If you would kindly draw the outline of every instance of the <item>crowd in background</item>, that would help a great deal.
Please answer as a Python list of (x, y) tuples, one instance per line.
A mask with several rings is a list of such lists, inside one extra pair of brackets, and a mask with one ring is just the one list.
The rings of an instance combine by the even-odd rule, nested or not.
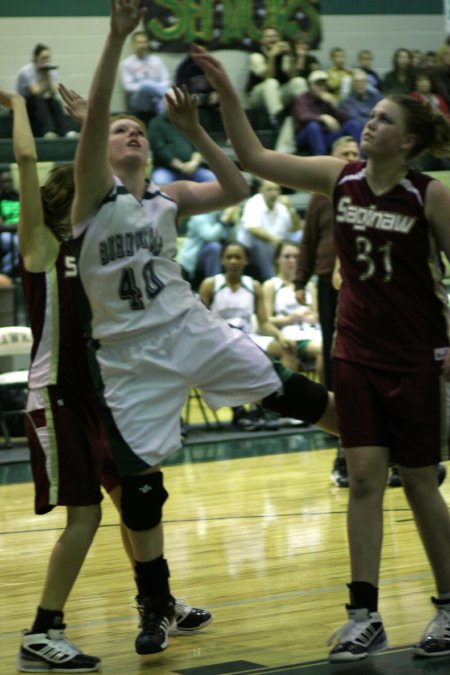
[[(447, 413), (442, 404), (442, 370), (450, 368), (445, 296), (435, 293), (442, 269), (438, 252), (450, 256), (447, 216), (450, 192), (444, 184), (421, 171), (410, 171), (410, 158), (421, 157), (415, 168), (448, 169), (450, 159), (433, 160), (450, 151), (450, 42), (435, 53), (397, 48), (389, 73), (377, 74), (369, 49), (359, 51), (357, 67), (350, 67), (343, 47), (331, 48), (329, 68), (311, 51), (304, 33), (289, 42), (270, 25), (262, 30), (259, 49), (250, 54), (245, 108), (264, 115), (276, 152), (265, 150), (248, 122), (239, 98), (221, 63), (196, 44), (179, 65), (173, 81), (162, 57), (151, 52), (147, 34), (135, 29), (144, 14), (139, 2), (111, 3), (111, 25), (87, 100), (60, 85), (49, 46), (36, 44), (31, 61), (19, 71), (16, 94), (0, 90), (2, 101), (14, 111), (14, 152), (20, 176), (20, 195), (8, 170), (0, 172), (0, 287), (20, 282), (17, 227), (19, 221), (22, 282), (34, 337), (27, 400), (27, 433), (37, 476), (45, 459), (43, 412), (61, 458), (66, 454), (80, 460), (85, 440), (95, 448), (106, 440), (89, 435), (76, 439), (77, 419), (103, 421), (121, 478), (111, 474), (114, 489), (119, 487), (123, 540), (134, 569), (140, 625), (134, 648), (141, 656), (166, 649), (169, 631), (189, 632), (210, 624), (212, 613), (176, 601), (169, 584), (170, 573), (163, 546), (162, 507), (167, 498), (160, 464), (180, 446), (180, 418), (188, 392), (197, 387), (210, 407), (230, 406), (234, 426), (248, 431), (309, 423), (340, 439), (331, 479), (339, 487), (349, 487), (348, 528), (351, 568), (348, 622), (331, 637), (330, 662), (353, 661), (388, 646), (378, 605), (385, 486), (403, 486), (436, 583), (435, 615), (414, 647), (416, 656), (433, 657), (450, 655), (449, 514), (438, 488), (446, 474), (440, 463), (441, 427)], [(99, 523), (100, 482), (106, 488), (105, 476), (96, 476), (90, 499), (92, 526), (82, 512), (74, 516), (85, 529), (78, 545), (68, 525), (71, 566), (54, 556), (31, 630), (23, 633), (17, 666), (23, 671), (52, 669), (63, 641), (69, 663), (62, 671), (92, 672), (100, 667), (100, 659), (86, 655), (65, 640), (64, 605)], [(68, 124), (61, 97), (71, 115), (79, 107), (80, 138), (74, 165), (55, 168), (40, 189), (34, 136), (50, 140), (78, 135)], [(75, 312), (78, 293), (73, 243), (78, 247), (78, 273), (92, 311), (88, 320), (104, 387), (100, 410), (94, 384), (98, 374), (87, 363), (84, 326)], [(67, 470), (58, 499), (36, 479), (37, 513), (86, 499), (64, 491), (84, 484), (84, 466), (77, 481)], [(237, 162), (202, 131), (189, 93), (197, 95), (200, 119), (209, 130), (218, 125), (220, 111)], [(110, 105), (118, 63), (127, 110), (110, 120)], [(303, 222), (290, 194), (297, 189), (313, 192)], [(74, 435), (68, 444), (66, 414), (72, 405)], [(120, 62), (122, 47), (131, 33), (132, 53)], [(250, 196), (246, 176), (260, 176)], [(393, 483), (387, 473), (394, 462), (397, 469)], [(58, 368), (52, 365), (58, 337)], [(52, 314), (57, 296), (59, 316)]]
[[(424, 53), (401, 47), (393, 53), (391, 70), (383, 74), (377, 71), (372, 52), (366, 48), (357, 53), (357, 64), (349, 64), (344, 47), (333, 47), (327, 56), (311, 51), (307, 34), (300, 33), (290, 41), (283, 38), (275, 28), (267, 26), (262, 31), (258, 49), (249, 54), (245, 104), (250, 116), (260, 113), (259, 123), (272, 130), (274, 147), (282, 151), (304, 155), (331, 154), (333, 145), (340, 137), (359, 144), (362, 130), (374, 106), (383, 96), (398, 93), (408, 94), (448, 116), (450, 103), (450, 39), (442, 47)], [(150, 179), (159, 186), (178, 179), (208, 181), (216, 178), (193, 145), (172, 124), (167, 113), (164, 97), (172, 85), (184, 86), (197, 96), (200, 118), (206, 129), (223, 131), (217, 95), (194, 59), (188, 54), (182, 58), (172, 79), (163, 56), (152, 52), (146, 32), (138, 29), (131, 38), (132, 53), (121, 61), (119, 77), (125, 94), (124, 107), (147, 124), (152, 154)], [(233, 240), (247, 246), (248, 258), (245, 272), (262, 284), (277, 275), (276, 251), (281, 242), (290, 241), (302, 250), (303, 223), (289, 195), (283, 194), (277, 184), (254, 181), (254, 195), (244, 203), (226, 210), (192, 217), (180, 224), (183, 237), (177, 259), (195, 292), (204, 279), (222, 273), (222, 246)], [(39, 43), (33, 48), (31, 62), (18, 72), (16, 89), (24, 96), (34, 136), (50, 139), (78, 135), (71, 127), (58, 93), (59, 72), (53, 61), (50, 46)], [(10, 171), (4, 170), (0, 175), (0, 285), (8, 287), (18, 277), (18, 249), (16, 229), (20, 204)], [(450, 160), (425, 157), (420, 158), (418, 168), (428, 170), (444, 169), (450, 167)]]

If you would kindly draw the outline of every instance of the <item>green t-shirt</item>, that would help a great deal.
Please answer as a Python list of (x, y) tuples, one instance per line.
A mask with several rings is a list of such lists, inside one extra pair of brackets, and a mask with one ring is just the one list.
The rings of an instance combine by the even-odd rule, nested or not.
[(17, 225), (19, 221), (20, 203), (18, 200), (0, 199), (0, 216), (2, 217), (4, 225), (10, 226), (13, 225)]

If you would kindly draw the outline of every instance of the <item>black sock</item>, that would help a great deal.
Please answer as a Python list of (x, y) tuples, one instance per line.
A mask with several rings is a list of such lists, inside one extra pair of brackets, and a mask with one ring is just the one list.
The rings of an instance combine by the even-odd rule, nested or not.
[(63, 623), (63, 612), (58, 610), (48, 610), (38, 607), (37, 613), (33, 624), (31, 630), (32, 633), (46, 633), (49, 629), (62, 627)]
[(351, 582), (348, 586), (350, 593), (350, 603), (353, 608), (367, 608), (371, 612), (378, 612), (378, 588), (367, 582), (361, 582)]
[(139, 598), (146, 598), (151, 599), (155, 606), (165, 606), (171, 598), (170, 594), (169, 579), (169, 569), (166, 561), (162, 555), (152, 561), (144, 562), (135, 562), (135, 579), (137, 586)]

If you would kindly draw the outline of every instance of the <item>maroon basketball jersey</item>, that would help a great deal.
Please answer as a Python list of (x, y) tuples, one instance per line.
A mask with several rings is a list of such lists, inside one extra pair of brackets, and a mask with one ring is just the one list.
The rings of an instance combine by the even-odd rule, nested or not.
[(334, 356), (374, 367), (412, 371), (423, 371), (441, 365), (448, 348), (448, 324), (447, 295), (441, 283), (443, 268), (439, 253), (424, 212), (425, 194), (431, 178), (417, 171), (411, 171), (388, 193), (377, 197), (371, 190), (366, 179), (364, 162), (346, 164), (337, 182), (334, 194), (336, 251), (341, 263), (342, 285), (340, 291)]
[(79, 281), (76, 260), (69, 245), (62, 242), (57, 260), (52, 268), (46, 272), (32, 273), (25, 269), (21, 260), (21, 274), (24, 293), (29, 314), (33, 340), (29, 378), (29, 388), (33, 389), (55, 384), (68, 387), (87, 394), (91, 387), (86, 355), (86, 348), (83, 342), (77, 314), (76, 298)]

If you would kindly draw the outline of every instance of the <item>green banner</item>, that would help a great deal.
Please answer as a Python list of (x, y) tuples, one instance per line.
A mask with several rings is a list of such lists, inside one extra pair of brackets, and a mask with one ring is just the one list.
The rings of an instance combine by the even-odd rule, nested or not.
[[(444, 3), (440, 0), (321, 0), (321, 15), (414, 15), (420, 14), (427, 15), (444, 15)], [(0, 0), (0, 17), (72, 17), (107, 16), (109, 12), (109, 0)], [(249, 0), (236, 0), (233, 4), (245, 7), (252, 4)], [(182, 0), (170, 2), (173, 6), (183, 4)], [(288, 5), (290, 1), (278, 2), (281, 7)], [(201, 0), (197, 4), (203, 4)]]
[(157, 3), (153, 0), (142, 0), (146, 7), (145, 26), (150, 38), (152, 49), (167, 52), (186, 52), (190, 43), (197, 40), (205, 41), (210, 49), (229, 49), (252, 50), (258, 44), (262, 29), (266, 26), (277, 29), (284, 39), (292, 38), (301, 31), (307, 34), (313, 48), (319, 48), (321, 35), (320, 14), (320, 3), (316, 0), (254, 0), (250, 3), (239, 0), (161, 0)]

